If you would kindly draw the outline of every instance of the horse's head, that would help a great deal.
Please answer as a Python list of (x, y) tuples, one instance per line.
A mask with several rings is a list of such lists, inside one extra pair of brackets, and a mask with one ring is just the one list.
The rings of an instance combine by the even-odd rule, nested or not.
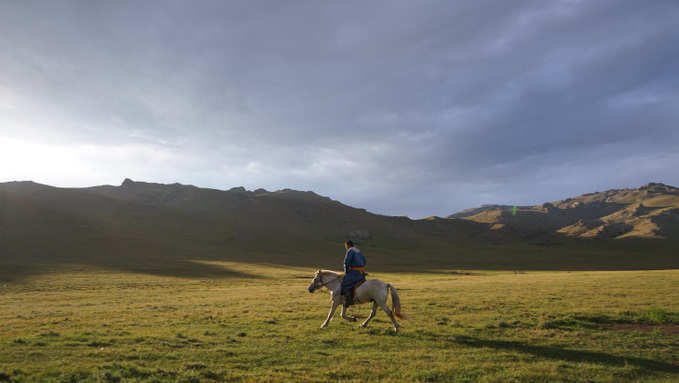
[(322, 272), (321, 270), (318, 270), (315, 275), (315, 276), (308, 289), (309, 292), (312, 293), (319, 289), (323, 287)]

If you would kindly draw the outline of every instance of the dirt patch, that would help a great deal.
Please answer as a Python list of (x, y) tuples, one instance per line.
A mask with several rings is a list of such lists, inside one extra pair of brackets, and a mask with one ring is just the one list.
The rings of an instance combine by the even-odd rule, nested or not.
[(628, 323), (624, 324), (611, 324), (604, 327), (609, 330), (631, 331), (648, 332), (652, 332), (657, 331), (664, 334), (679, 335), (679, 324), (655, 324), (633, 323)]

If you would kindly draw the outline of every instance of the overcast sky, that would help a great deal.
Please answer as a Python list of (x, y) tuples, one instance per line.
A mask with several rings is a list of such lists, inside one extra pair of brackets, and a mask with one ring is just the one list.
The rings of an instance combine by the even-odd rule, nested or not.
[(219, 189), (235, 187), (308, 190), (374, 213), (412, 217), (443, 216), (484, 204), (533, 205), (608, 189), (635, 188), (654, 181), (679, 186), (679, 4), (676, 0), (582, 1), (577, 0), (265, 1), (214, 1), (0, 0), (0, 182), (28, 180), (60, 187), (119, 185), (126, 178), (145, 182), (180, 183)]

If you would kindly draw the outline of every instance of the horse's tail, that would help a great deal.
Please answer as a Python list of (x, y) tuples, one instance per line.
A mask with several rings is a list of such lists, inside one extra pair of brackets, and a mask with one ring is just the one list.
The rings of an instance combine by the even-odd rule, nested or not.
[(387, 286), (390, 291), (391, 291), (392, 301), (392, 311), (394, 315), (398, 318), (402, 320), (408, 320), (409, 318), (405, 315), (401, 313), (401, 305), (399, 296), (396, 290), (392, 284), (387, 282)]

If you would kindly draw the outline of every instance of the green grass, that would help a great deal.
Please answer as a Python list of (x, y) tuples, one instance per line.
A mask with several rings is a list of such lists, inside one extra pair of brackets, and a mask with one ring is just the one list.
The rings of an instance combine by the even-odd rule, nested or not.
[[(530, 382), (671, 382), (679, 380), (679, 271), (535, 272), (526, 273), (440, 270), (415, 273), (381, 273), (373, 269), (370, 277), (393, 283), (399, 291), (406, 314), (410, 316), (399, 333), (394, 333), (385, 314), (380, 311), (367, 330), (336, 317), (327, 329), (319, 329), (329, 309), (329, 295), (321, 291), (311, 295), (306, 291), (315, 269), (216, 262), (205, 265), (225, 273), (192, 278), (189, 270), (181, 277), (144, 274), (78, 265), (61, 266), (6, 285), (0, 283), (0, 382), (152, 382), (293, 381)], [(350, 310), (365, 318), (370, 307), (364, 304)]]

